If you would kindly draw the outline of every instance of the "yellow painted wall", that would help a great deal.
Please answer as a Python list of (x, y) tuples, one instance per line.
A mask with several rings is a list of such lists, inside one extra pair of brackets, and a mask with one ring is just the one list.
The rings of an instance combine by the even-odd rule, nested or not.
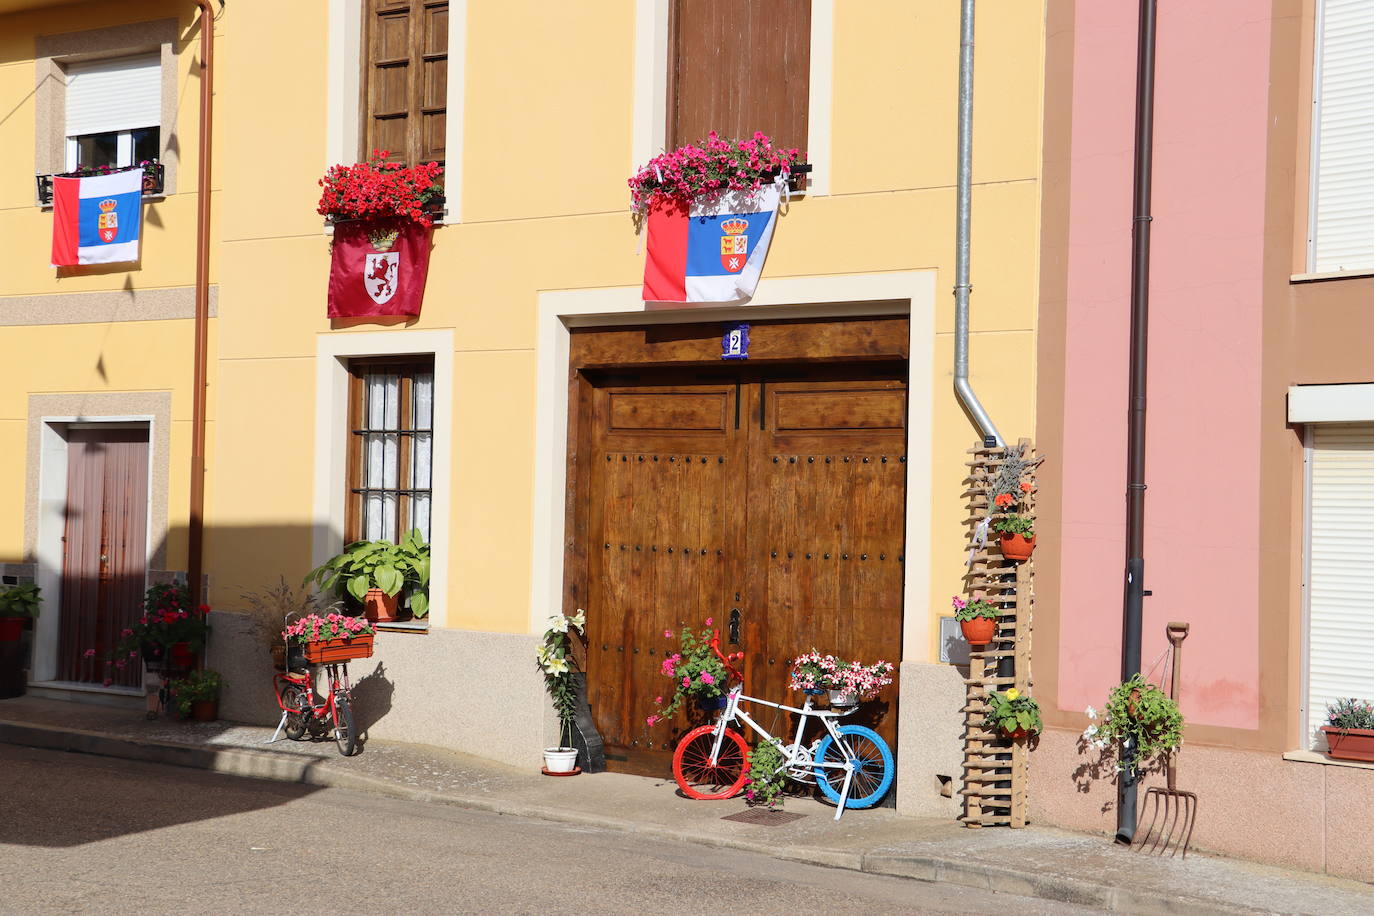
[[(633, 120), (636, 3), (605, 0), (579, 5), (480, 1), (468, 3), (466, 87), (462, 166), (462, 224), (437, 228), (423, 315), (407, 327), (454, 330), (454, 390), (447, 393), (454, 424), (449, 541), (449, 626), (525, 633), (529, 618), (535, 425), (536, 310), (539, 291), (638, 285), (643, 267), (627, 212)], [(328, 30), (320, 18), (328, 3), (232, 3), (220, 25), (216, 163), (217, 265), (222, 276), (215, 356), (220, 383), (211, 392), (217, 444), (210, 461), (209, 556), (215, 602), (231, 606), (243, 590), (301, 576), (310, 564), (314, 477), (315, 357), (319, 336), (380, 328), (333, 329), (324, 315), (329, 239), (314, 209), (327, 156)], [(836, 2), (829, 196), (794, 201), (778, 230), (763, 278), (937, 269), (931, 617), (959, 590), (962, 566), (964, 450), (976, 436), (951, 394), (954, 174), (959, 9), (944, 0)], [(978, 22), (974, 204), (972, 381), (1003, 432), (1011, 440), (1032, 430), (1043, 9), (1040, 4), (985, 5)], [(162, 205), (181, 233), (149, 239), (148, 276), (189, 283), (192, 196)], [(46, 217), (25, 203), (12, 175), (0, 175), (0, 208), (1, 240), (43, 234)], [(0, 103), (13, 97), (33, 70), (0, 55)], [(0, 18), (0, 49), (16, 45), (9, 23), (53, 23), (55, 13)], [(14, 133), (33, 118), (23, 113), (0, 127), (0, 141), (27, 150), (33, 138)], [(41, 262), (22, 268), (28, 287), (59, 291)], [(182, 189), (192, 189), (194, 132), (183, 146)], [(79, 388), (90, 376), (77, 360), (54, 381)], [(183, 126), (194, 123), (194, 85), (183, 90)], [(166, 367), (165, 387), (186, 385), (180, 363)], [(16, 408), (0, 393), (0, 435)], [(163, 5), (150, 1), (134, 5), (153, 19)], [(159, 369), (145, 366), (130, 376), (153, 381)], [(290, 61), (289, 78), (265, 62)], [(14, 537), (0, 522), (0, 551)], [(8, 481), (23, 470), (0, 463)]]

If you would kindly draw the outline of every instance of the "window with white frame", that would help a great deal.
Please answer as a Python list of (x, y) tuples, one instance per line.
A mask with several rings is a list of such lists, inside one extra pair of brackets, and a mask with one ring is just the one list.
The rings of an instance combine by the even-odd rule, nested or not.
[(1308, 428), (1308, 487), (1306, 717), (1305, 747), (1325, 751), (1326, 745), (1320, 727), (1326, 723), (1326, 706), (1343, 696), (1374, 700), (1374, 558), (1361, 546), (1374, 541), (1374, 423), (1316, 423)]
[(65, 131), (67, 172), (82, 168), (122, 168), (158, 159), (161, 142), (162, 78), (160, 54), (153, 52), (116, 58), (73, 62), (66, 65)]
[(1319, 273), (1374, 269), (1374, 157), (1369, 154), (1374, 145), (1374, 4), (1366, 0), (1319, 0), (1316, 33), (1315, 70), (1313, 84), (1312, 164), (1308, 242), (1308, 271)]
[(431, 532), (434, 395), (434, 360), (426, 356), (349, 360), (349, 433), (344, 543), (360, 540), (387, 540), (397, 544), (411, 529), (418, 529), (428, 542)]

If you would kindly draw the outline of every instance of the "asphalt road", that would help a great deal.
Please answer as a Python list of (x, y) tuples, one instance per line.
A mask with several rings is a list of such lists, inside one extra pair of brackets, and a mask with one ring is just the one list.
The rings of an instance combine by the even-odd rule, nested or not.
[(0, 745), (0, 914), (141, 913), (349, 914), (354, 913), (646, 913), (661, 914), (719, 912), (808, 914), (817, 912), (1057, 914), (1090, 911), (1050, 902), (774, 860), (763, 855), (648, 839), (609, 830), (576, 827), (351, 792), (253, 780), (173, 767)]

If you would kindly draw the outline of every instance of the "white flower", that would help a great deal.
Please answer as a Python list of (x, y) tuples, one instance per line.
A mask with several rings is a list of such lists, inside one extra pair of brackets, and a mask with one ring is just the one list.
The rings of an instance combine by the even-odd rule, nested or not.
[(567, 633), (569, 625), (569, 618), (560, 613), (552, 615), (549, 620), (551, 632)]
[(1088, 706), (1085, 711), (1087, 716), (1090, 720), (1095, 720), (1097, 717), (1097, 712), (1094, 707)]
[(569, 666), (565, 659), (557, 657), (550, 657), (544, 664), (544, 669), (547, 673), (554, 674), (562, 674), (569, 672)]
[(1082, 737), (1086, 740), (1092, 739), (1098, 732), (1098, 727), (1095, 725), (1089, 725), (1082, 734)]
[(1095, 746), (1099, 749), (1104, 749), (1108, 747), (1108, 742), (1103, 739), (1099, 739), (1093, 742)]
[(537, 659), (541, 665), (545, 663), (550, 656), (550, 651), (549, 647), (545, 645), (542, 645), (537, 648), (536, 653)]
[(570, 618), (570, 622), (574, 627), (580, 631), (584, 628), (586, 620), (586, 615), (584, 610), (579, 608), (574, 615)]

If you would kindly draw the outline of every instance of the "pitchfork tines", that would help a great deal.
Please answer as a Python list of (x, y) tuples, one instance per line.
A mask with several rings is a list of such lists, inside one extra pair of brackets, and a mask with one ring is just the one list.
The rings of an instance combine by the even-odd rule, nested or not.
[[(1171, 857), (1180, 852), (1186, 858), (1196, 818), (1198, 799), (1194, 792), (1178, 790), (1176, 786), (1178, 749), (1168, 754), (1166, 773), (1166, 788), (1153, 787), (1147, 790), (1146, 797), (1141, 807), (1136, 832), (1135, 850), (1161, 855), (1170, 850)], [(1165, 629), (1172, 648), (1171, 696), (1177, 703), (1179, 695), (1179, 680), (1181, 664), (1181, 645), (1189, 630), (1188, 623), (1170, 622)], [(1145, 823), (1146, 807), (1151, 807), (1149, 824), (1142, 834), (1141, 827)]]

